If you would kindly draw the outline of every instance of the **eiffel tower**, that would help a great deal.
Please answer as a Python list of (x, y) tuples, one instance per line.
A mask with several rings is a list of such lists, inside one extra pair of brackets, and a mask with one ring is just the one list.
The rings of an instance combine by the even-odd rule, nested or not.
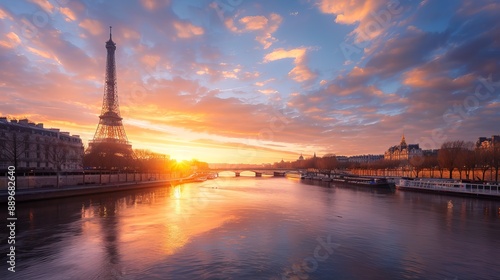
[(99, 117), (99, 122), (93, 140), (89, 141), (89, 146), (86, 152), (86, 166), (89, 166), (112, 169), (117, 169), (129, 167), (134, 157), (131, 144), (129, 143), (123, 126), (118, 103), (115, 56), (116, 44), (112, 41), (111, 26), (110, 27), (110, 35), (109, 39), (106, 43), (107, 55), (104, 94), (101, 114)]

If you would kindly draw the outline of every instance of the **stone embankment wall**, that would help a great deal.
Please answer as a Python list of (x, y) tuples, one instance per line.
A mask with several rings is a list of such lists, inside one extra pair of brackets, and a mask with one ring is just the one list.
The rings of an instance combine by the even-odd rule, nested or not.
[[(58, 187), (81, 185), (103, 185), (115, 183), (138, 182), (164, 180), (179, 178), (185, 175), (177, 172), (173, 172), (171, 173), (104, 173), (98, 174), (94, 173), (90, 174), (76, 174), (67, 175), (67, 174), (44, 176), (33, 175), (17, 176), (17, 189), (53, 188)], [(3, 175), (0, 179), (0, 190), (6, 190), (7, 188), (8, 177)], [(59, 185), (57, 183), (59, 179)]]

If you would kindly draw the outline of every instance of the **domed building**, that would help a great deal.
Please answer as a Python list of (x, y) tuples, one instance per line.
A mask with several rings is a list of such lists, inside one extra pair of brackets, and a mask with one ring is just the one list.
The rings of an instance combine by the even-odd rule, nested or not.
[(407, 144), (405, 138), (404, 133), (403, 135), (400, 143), (401, 144), (390, 147), (384, 154), (384, 159), (387, 160), (407, 160), (417, 155), (421, 155), (422, 154), (422, 150), (420, 149), (419, 144)]

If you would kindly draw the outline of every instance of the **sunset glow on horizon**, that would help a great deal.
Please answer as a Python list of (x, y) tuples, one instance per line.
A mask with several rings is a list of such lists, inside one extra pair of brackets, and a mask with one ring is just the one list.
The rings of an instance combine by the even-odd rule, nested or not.
[(281, 1), (219, 0), (209, 1), (181, 0), (159, 1), (150, 0), (123, 2), (119, 1), (73, 0), (56, 1), (33, 0), (29, 1), (10, 1), (0, 4), (0, 89), (2, 97), (0, 117), (23, 118), (81, 136), (85, 145), (94, 137), (103, 101), (106, 58), (105, 42), (109, 39), (109, 26), (113, 27), (113, 40), (116, 44), (116, 60), (119, 106), (126, 134), (134, 149), (148, 149), (181, 160), (196, 159), (212, 163), (267, 163), (296, 160), (302, 153), (306, 157), (328, 154), (346, 155), (381, 154), (390, 146), (398, 144), (403, 133), (408, 143), (420, 144), (423, 149), (438, 148), (444, 141), (456, 139), (474, 141), (479, 137), (499, 134), (500, 104), (500, 2), (491, 0), (476, 1), (318, 0)]

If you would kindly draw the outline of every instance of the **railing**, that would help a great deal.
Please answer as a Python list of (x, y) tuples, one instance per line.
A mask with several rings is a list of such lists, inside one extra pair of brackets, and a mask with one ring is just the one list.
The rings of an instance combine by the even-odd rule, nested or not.
[(452, 181), (426, 180), (411, 180), (401, 179), (399, 185), (402, 187), (414, 188), (434, 190), (462, 193), (482, 194), (486, 194), (491, 195), (500, 196), (500, 186), (498, 185), (477, 184)]

